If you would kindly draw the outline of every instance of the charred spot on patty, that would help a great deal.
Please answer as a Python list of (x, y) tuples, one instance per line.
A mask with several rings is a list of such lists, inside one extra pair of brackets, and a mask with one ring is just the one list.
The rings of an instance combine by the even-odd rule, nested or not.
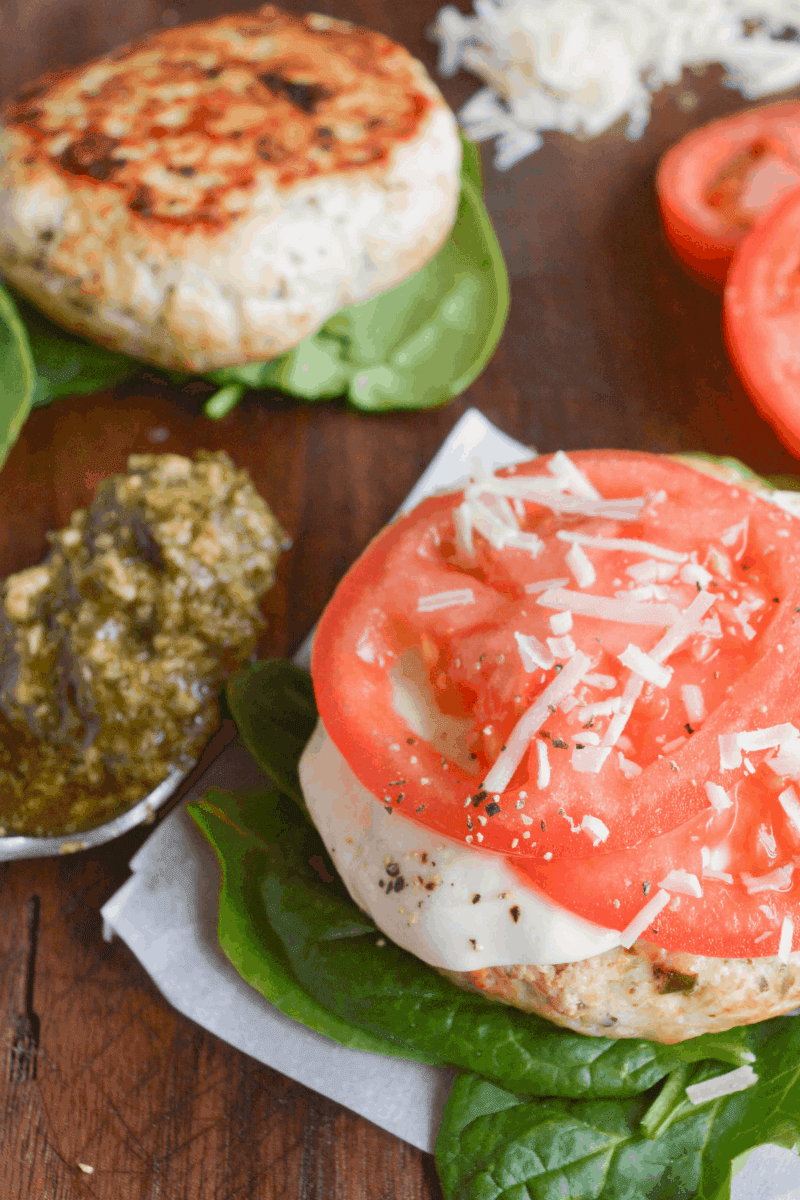
[(137, 187), (133, 195), (129, 201), (128, 206), (131, 211), (143, 217), (151, 216), (154, 205), (154, 197), (151, 189), (146, 185), (143, 184)]
[(287, 79), (278, 72), (271, 71), (258, 75), (259, 81), (274, 95), (284, 97), (295, 107), (309, 115), (313, 114), (319, 104), (332, 97), (333, 91), (320, 84), (298, 82)]
[(281, 163), (292, 157), (292, 152), (285, 147), (274, 135), (264, 134), (258, 140), (255, 147), (257, 156), (266, 163)]
[(96, 131), (89, 130), (65, 149), (58, 160), (61, 167), (71, 174), (84, 176), (100, 181), (106, 181), (124, 164), (124, 160), (113, 157), (119, 144), (118, 140)]

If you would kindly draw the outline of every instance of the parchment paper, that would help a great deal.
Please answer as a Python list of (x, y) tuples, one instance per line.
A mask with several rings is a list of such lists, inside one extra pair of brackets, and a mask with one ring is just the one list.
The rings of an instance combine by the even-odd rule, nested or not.
[[(241, 1051), (347, 1107), (417, 1147), (432, 1153), (441, 1113), (453, 1075), (450, 1071), (343, 1048), (280, 1014), (240, 978), (219, 949), (216, 934), (219, 872), (214, 855), (182, 807), (161, 823), (131, 862), (132, 876), (101, 910), (107, 937), (117, 934), (126, 942), (167, 999), (179, 1011)], [(457, 484), (468, 476), (471, 456), (478, 455), (487, 469), (526, 459), (532, 452), (497, 429), (473, 408), (463, 415), (402, 506), (410, 509), (426, 494)], [(732, 1200), (800, 1200), (800, 1157), (777, 1146), (756, 1149), (733, 1180)], [(225, 749), (185, 799), (201, 796), (209, 787), (240, 788), (256, 787), (265, 778), (242, 745), (236, 740)], [(300, 666), (308, 663), (310, 636), (295, 657)]]

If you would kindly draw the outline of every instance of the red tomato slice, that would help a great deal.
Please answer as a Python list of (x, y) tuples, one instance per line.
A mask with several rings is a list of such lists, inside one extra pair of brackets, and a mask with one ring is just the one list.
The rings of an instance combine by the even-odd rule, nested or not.
[(751, 233), (737, 252), (729, 274), (724, 297), (724, 331), (729, 354), (745, 389), (765, 419), (771, 423), (781, 439), (794, 454), (800, 454), (800, 192), (785, 198)]
[(656, 185), (663, 223), (669, 243), (692, 275), (705, 284), (717, 287), (724, 282), (733, 254), (751, 228), (769, 212), (778, 200), (800, 183), (800, 103), (786, 103), (755, 109), (712, 123), (688, 134), (665, 155), (658, 169)]
[[(520, 504), (520, 527), (545, 542), (541, 551), (495, 548), (477, 531), (472, 556), (458, 543), (455, 517), (463, 492), (429, 499), (379, 535), (342, 581), (321, 620), (314, 646), (312, 671), (320, 715), (327, 731), (358, 778), (384, 805), (450, 837), (508, 855), (573, 859), (627, 849), (675, 828), (708, 809), (707, 779), (732, 788), (747, 768), (721, 772), (719, 735), (789, 722), (799, 709), (796, 681), (800, 646), (793, 623), (800, 608), (800, 557), (794, 553), (796, 521), (743, 488), (734, 488), (663, 457), (623, 452), (579, 452), (571, 457), (603, 498), (651, 497), (636, 520), (553, 512), (537, 502)], [(666, 553), (690, 554), (709, 567), (708, 589), (717, 597), (707, 624), (671, 654), (669, 686), (645, 686), (621, 738), (596, 774), (576, 770), (576, 747), (601, 742), (618, 705), (628, 673), (618, 657), (632, 643), (647, 653), (661, 639), (663, 627), (575, 614), (569, 634), (552, 629), (553, 603), (535, 591), (537, 581), (570, 577), (571, 543), (558, 535), (646, 540)], [(685, 611), (704, 585), (679, 565), (641, 551), (588, 547), (597, 578), (583, 589), (571, 580), (572, 596), (663, 604)], [(589, 678), (550, 710), (524, 743), (526, 749), (505, 790), (482, 788), (522, 716), (578, 659), (564, 637), (590, 662)], [(553, 646), (554, 665), (528, 671), (517, 634)], [(502, 472), (500, 478), (549, 478), (547, 457)], [(702, 694), (707, 717), (691, 725), (684, 695)], [(598, 850), (591, 827), (581, 828), (584, 815), (601, 822), (609, 832)], [(538, 742), (546, 744), (550, 778), (541, 788)], [(581, 717), (588, 704), (602, 705), (589, 720)], [(633, 779), (628, 759), (643, 768)], [(650, 571), (662, 582), (641, 583)]]
[[(541, 862), (530, 858), (508, 860), (520, 876), (567, 909), (603, 926), (623, 930), (657, 893), (662, 883), (671, 900), (641, 935), (647, 941), (670, 950), (727, 958), (772, 957), (777, 953), (784, 916), (796, 922), (800, 897), (800, 829), (790, 821), (777, 798), (788, 785), (763, 764), (752, 777), (743, 779), (730, 791), (733, 806), (718, 813), (710, 808), (677, 828), (633, 849), (586, 860)], [(671, 871), (690, 874), (702, 892), (701, 897), (678, 891), (668, 877)]]

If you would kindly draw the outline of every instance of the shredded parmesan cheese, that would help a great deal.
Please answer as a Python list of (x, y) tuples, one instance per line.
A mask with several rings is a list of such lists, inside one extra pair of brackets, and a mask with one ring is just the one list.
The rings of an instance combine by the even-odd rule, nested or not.
[(525, 635), (519, 632), (514, 632), (514, 637), (517, 643), (524, 670), (528, 673), (532, 673), (538, 668), (546, 670), (551, 669), (555, 661), (552, 655), (534, 635)]
[(566, 562), (572, 573), (579, 587), (583, 588), (591, 586), (596, 581), (596, 572), (590, 560), (580, 545), (574, 544), (565, 556)]
[(558, 638), (546, 638), (547, 644), (556, 659), (568, 659), (575, 653), (576, 647), (573, 639), (569, 635)]
[(569, 577), (560, 577), (552, 579), (536, 581), (526, 584), (524, 589), (527, 594), (533, 594), (562, 587), (569, 582)]
[(792, 946), (794, 931), (794, 922), (788, 916), (783, 919), (780, 935), (778, 953), (777, 957), (785, 964), (788, 964), (792, 950)]
[(637, 777), (642, 774), (642, 767), (625, 757), (622, 751), (618, 751), (618, 762), (621, 770), (626, 779), (630, 780)]
[(668, 686), (672, 678), (673, 670), (660, 664), (635, 645), (629, 644), (625, 651), (617, 657), (627, 667), (648, 682), (660, 688)]
[(691, 725), (696, 727), (704, 721), (707, 714), (702, 689), (696, 684), (685, 684), (680, 687), (681, 697), (688, 720)]
[(550, 714), (550, 705), (555, 706), (574, 690), (591, 664), (589, 657), (579, 651), (569, 661), (520, 718), (508, 738), (506, 745), (484, 780), (484, 788), (488, 791), (502, 793), (508, 786), (532, 739)]
[[(536, 742), (538, 767), (537, 778), (537, 788), (541, 790), (545, 789), (548, 785), (550, 781), (550, 768), (547, 745), (542, 739)], [(531, 824), (531, 818), (523, 818), (526, 823)]]
[(750, 1065), (745, 1065), (725, 1074), (686, 1087), (686, 1094), (692, 1105), (697, 1105), (718, 1099), (747, 1089), (755, 1084), (758, 1080), (758, 1076)]
[(705, 784), (705, 790), (712, 807), (718, 812), (722, 811), (733, 806), (733, 802), (726, 791), (718, 784), (708, 781)]
[(784, 745), (795, 741), (800, 735), (800, 731), (790, 723), (785, 723), (780, 725), (753, 731), (745, 731), (736, 735), (737, 744), (742, 751), (749, 752), (764, 750)]
[(704, 869), (703, 874), (704, 879), (708, 879), (724, 883), (728, 885), (733, 885), (733, 877), (731, 874), (721, 871), (712, 869), (708, 869)]
[(633, 944), (667, 905), (671, 898), (670, 893), (663, 889), (659, 890), (636, 915), (620, 935), (620, 945), (625, 948), (630, 948)]
[(678, 567), (675, 563), (661, 562), (651, 558), (639, 563), (632, 564), (625, 568), (627, 574), (637, 583), (642, 585), (668, 582), (678, 571)]
[(573, 750), (571, 756), (571, 765), (574, 770), (580, 773), (588, 773), (595, 774), (600, 771), (611, 751), (610, 747), (585, 745), (580, 748), (576, 746)]
[(713, 577), (705, 568), (695, 563), (688, 563), (680, 570), (680, 579), (685, 583), (692, 585), (700, 585), (701, 588), (705, 588), (711, 581)]
[(584, 676), (583, 682), (592, 687), (600, 688), (602, 690), (609, 690), (614, 688), (617, 684), (616, 678), (611, 676), (600, 674), (588, 674)]
[(780, 749), (778, 754), (767, 760), (767, 765), (778, 775), (800, 780), (800, 744), (796, 743)]
[(659, 887), (667, 889), (671, 892), (675, 892), (697, 898), (702, 898), (703, 893), (701, 885), (696, 875), (681, 869), (671, 869), (664, 880), (660, 881)]
[[(668, 563), (677, 564), (687, 562), (689, 558), (688, 553), (673, 551), (648, 542), (635, 539), (613, 538), (586, 535), (564, 530), (560, 530), (555, 533), (558, 539), (576, 544), (586, 545), (600, 549), (624, 551), (648, 554), (654, 559), (660, 559)], [(653, 582), (656, 580), (639, 580), (639, 582)]]
[(559, 612), (550, 616), (549, 621), (552, 633), (557, 636), (561, 636), (570, 632), (573, 626), (573, 620), (571, 612)]
[(790, 0), (774, 0), (768, 5), (746, 0), (674, 0), (667, 6), (655, 0), (631, 0), (624, 4), (593, 3), (589, 0), (474, 0), (474, 16), (466, 16), (451, 4), (441, 9), (429, 35), (439, 43), (439, 72), (448, 77), (464, 66), (485, 84), (460, 110), (459, 117), (469, 136), (476, 140), (495, 138), (495, 166), (504, 171), (541, 147), (543, 131), (556, 129), (593, 138), (627, 117), (626, 137), (639, 138), (648, 123), (652, 93), (681, 81), (683, 70), (720, 62), (726, 70), (726, 84), (752, 99), (795, 86), (800, 80), (797, 45), (792, 39), (780, 40), (783, 29), (798, 25), (797, 6)]
[(465, 501), (454, 510), (453, 517), (457, 545), (469, 556), (474, 556), (472, 513), (472, 507), (469, 502)]
[(676, 623), (681, 615), (674, 604), (637, 604), (613, 597), (584, 594), (566, 589), (554, 589), (542, 593), (535, 602), (545, 607), (565, 610), (599, 619), (631, 624), (666, 626)]
[(547, 462), (548, 469), (553, 476), (564, 481), (569, 491), (574, 494), (589, 499), (597, 500), (601, 499), (600, 494), (585, 475), (563, 451), (559, 450)]
[(419, 597), (417, 607), (418, 613), (427, 613), (450, 607), (474, 604), (475, 600), (473, 589), (468, 588), (451, 590)]
[(582, 817), (579, 828), (591, 838), (593, 846), (595, 846), (606, 841), (609, 835), (609, 829), (599, 818), (586, 814)]
[(720, 770), (730, 770), (737, 769), (742, 763), (742, 756), (737, 734), (726, 734), (724, 735), (718, 735), (719, 746), (720, 750)]
[(800, 833), (800, 800), (794, 787), (788, 786), (778, 797), (780, 803), (785, 813), (797, 832)]
[(762, 876), (754, 876), (746, 872), (742, 872), (740, 877), (746, 889), (750, 895), (765, 891), (781, 892), (789, 890), (792, 885), (792, 875), (794, 868), (794, 863), (789, 863), (781, 867), (777, 867)]

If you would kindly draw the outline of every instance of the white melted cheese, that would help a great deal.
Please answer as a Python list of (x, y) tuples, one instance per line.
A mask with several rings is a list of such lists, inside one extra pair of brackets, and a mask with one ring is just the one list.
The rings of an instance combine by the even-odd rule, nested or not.
[(516, 964), (553, 964), (583, 960), (620, 945), (621, 933), (595, 925), (565, 910), (519, 880), (504, 857), (454, 842), (386, 808), (359, 782), (320, 722), (302, 757), (299, 769), (303, 792), (312, 817), (351, 896), (389, 938), (431, 966), (459, 971)]

